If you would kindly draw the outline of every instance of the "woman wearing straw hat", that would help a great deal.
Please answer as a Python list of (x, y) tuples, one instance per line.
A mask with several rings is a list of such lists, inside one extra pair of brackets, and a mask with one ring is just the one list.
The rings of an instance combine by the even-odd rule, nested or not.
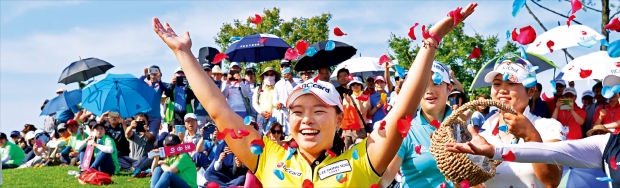
[(254, 91), (252, 102), (252, 106), (259, 114), (257, 117), (257, 123), (259, 126), (259, 133), (264, 136), (267, 132), (269, 127), (268, 123), (272, 116), (272, 112), (275, 110), (275, 106), (273, 102), (276, 96), (276, 92), (274, 87), (276, 82), (279, 80), (280, 76), (273, 67), (266, 67), (260, 75), (260, 77), (263, 83), (259, 88)]
[[(592, 135), (584, 139), (567, 141), (555, 143), (530, 143), (518, 145), (510, 145), (498, 143), (490, 143), (469, 129), (472, 134), (473, 138), (471, 142), (463, 143), (446, 143), (446, 151), (468, 153), (479, 155), (483, 155), (498, 160), (511, 160), (517, 162), (535, 162), (553, 164), (578, 168), (591, 168), (604, 170), (608, 177), (600, 177), (596, 180), (609, 182), (610, 187), (616, 188), (620, 187), (620, 172), (616, 158), (620, 156), (620, 135), (616, 134), (610, 134), (603, 125), (598, 125), (586, 134)], [(618, 92), (611, 89), (620, 85), (620, 77), (615, 75), (608, 75), (603, 81), (603, 95), (607, 98), (618, 97)], [(594, 135), (596, 132), (601, 135)]]
[(429, 82), (424, 90), (425, 94), (420, 101), (421, 110), (418, 110), (415, 117), (411, 123), (411, 127), (397, 154), (388, 167), (381, 180), (381, 185), (386, 188), (392, 181), (400, 169), (405, 180), (402, 186), (403, 188), (412, 187), (436, 187), (443, 183), (446, 179), (437, 167), (435, 158), (430, 152), (431, 139), (428, 135), (432, 134), (436, 128), (430, 122), (437, 120), (441, 122), (448, 116), (452, 114), (452, 109), (446, 102), (453, 86), (450, 83), (449, 73), (447, 68), (443, 63), (435, 62), (431, 69), (433, 75)]
[[(452, 17), (448, 17), (438, 22), (429, 30), (430, 36), (423, 41), (424, 47), (420, 49), (411, 69), (417, 73), (403, 83), (412, 87), (402, 88), (402, 97), (385, 119), (385, 129), (374, 132), (361, 143), (341, 154), (335, 154), (331, 149), (335, 140), (334, 136), (343, 117), (340, 98), (334, 86), (327, 82), (310, 80), (296, 87), (289, 97), (285, 104), (290, 110), (289, 122), (291, 126), (291, 134), (298, 146), (297, 150), (286, 149), (264, 138), (256, 131), (245, 126), (242, 118), (238, 116), (228, 107), (221, 93), (200, 67), (191, 51), (191, 40), (187, 31), (183, 37), (178, 37), (168, 24), (164, 27), (157, 18), (153, 19), (153, 29), (176, 55), (179, 62), (187, 74), (188, 80), (192, 83), (200, 101), (204, 101), (206, 109), (215, 121), (219, 130), (231, 129), (236, 132), (240, 129), (248, 130), (249, 135), (236, 139), (226, 135), (225, 140), (233, 152), (256, 176), (262, 182), (268, 182), (275, 187), (298, 187), (302, 186), (327, 187), (368, 187), (379, 182), (381, 176), (396, 153), (398, 145), (402, 142), (402, 135), (397, 129), (397, 122), (408, 114), (413, 114), (423, 93), (414, 87), (426, 84), (436, 49), (441, 39), (456, 26)], [(477, 3), (472, 3), (461, 11), (461, 21), (473, 13)], [(259, 147), (263, 142), (264, 148)]]
[[(537, 142), (554, 142), (565, 140), (565, 133), (562, 124), (554, 119), (538, 117), (530, 113), (528, 102), (535, 92), (535, 87), (536, 83), (535, 74), (536, 67), (532, 66), (528, 61), (508, 53), (495, 66), (494, 70), (488, 73), (485, 77), (486, 83), (492, 83), (491, 90), (491, 94), (492, 100), (499, 101), (512, 107), (517, 113), (517, 115), (506, 113), (497, 113), (488, 118), (484, 123), (482, 127), (483, 132), (480, 135), (494, 144), (512, 144), (516, 145), (527, 144)], [(522, 163), (504, 162), (497, 166), (496, 176), (484, 183), (485, 187), (557, 187), (561, 179), (561, 169), (556, 165), (552, 165), (536, 163)]]

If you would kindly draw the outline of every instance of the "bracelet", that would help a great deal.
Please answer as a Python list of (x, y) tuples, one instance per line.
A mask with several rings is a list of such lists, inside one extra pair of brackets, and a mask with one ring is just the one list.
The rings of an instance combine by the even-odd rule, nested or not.
[(438, 49), (438, 45), (437, 44), (433, 44), (433, 43), (426, 41), (428, 40), (423, 40), (423, 46), (424, 48), (428, 48), (429, 46), (431, 47), (435, 47), (433, 48)]
[(429, 36), (436, 40), (438, 43), (439, 44), (440, 43), (442, 39), (438, 37), (438, 36), (431, 32), (428, 32)]

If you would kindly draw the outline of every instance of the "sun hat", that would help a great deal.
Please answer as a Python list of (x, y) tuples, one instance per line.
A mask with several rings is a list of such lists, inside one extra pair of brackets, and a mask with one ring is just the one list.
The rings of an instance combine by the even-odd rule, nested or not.
[(288, 98), (286, 103), (288, 108), (298, 97), (307, 94), (311, 94), (318, 98), (325, 104), (331, 106), (337, 106), (343, 112), (343, 108), (339, 94), (333, 85), (327, 82), (322, 81), (318, 80), (315, 83), (314, 80), (308, 80), (302, 84), (296, 86), (291, 93)]
[(598, 131), (603, 131), (609, 133), (611, 133), (611, 131), (610, 131), (603, 125), (595, 125), (591, 130), (587, 131), (587, 136), (593, 136), (591, 135)]
[(210, 64), (209, 63), (206, 63), (202, 64), (203, 71), (204, 70), (212, 70), (212, 68)]
[(357, 76), (353, 78), (354, 79), (350, 81), (347, 85), (348, 88), (350, 88), (352, 84), (358, 84), (362, 85), (362, 89), (366, 87), (361, 77), (357, 77)]
[(589, 90), (587, 90), (582, 93), (582, 98), (589, 96), (590, 97), (594, 97), (594, 95), (593, 91)]
[(69, 119), (66, 123), (66, 125), (79, 125), (77, 121), (72, 119), (70, 121)]
[(214, 65), (212, 68), (212, 73), (215, 74), (222, 74), (224, 73), (220, 67), (221, 66)]
[(535, 72), (538, 68), (537, 66), (533, 66), (529, 61), (517, 56), (513, 54), (505, 54), (500, 61), (497, 61), (493, 71), (487, 73), (484, 79), (485, 82), (490, 83), (494, 80), (496, 75), (501, 74), (503, 75), (503, 81), (509, 80), (515, 83), (522, 83), (526, 88), (530, 88), (536, 86), (536, 72)]
[(5, 133), (0, 132), (0, 139), (7, 139), (7, 137)]
[(278, 76), (278, 72), (276, 71), (275, 70), (273, 67), (266, 67), (262, 73), (261, 72), (260, 76), (265, 76), (263, 75), (270, 71), (273, 71), (276, 75), (277, 76)]
[(25, 136), (25, 139), (28, 140), (33, 139), (35, 136), (35, 132), (33, 131), (28, 131)]
[(60, 131), (61, 129), (65, 129), (66, 131), (67, 127), (66, 129), (66, 124), (65, 123), (61, 123), (57, 126), (57, 130)]
[(191, 119), (197, 120), (197, 116), (193, 113), (189, 113), (184, 116), (184, 121), (187, 121), (189, 117), (190, 118), (193, 118)]
[(431, 66), (431, 71), (434, 72), (432, 76), (434, 84), (441, 84), (439, 83), (444, 82), (450, 85), (451, 81), (449, 72), (449, 68), (444, 64), (440, 62), (434, 61), (432, 67)]
[(573, 95), (577, 96), (577, 93), (575, 89), (571, 87), (566, 87), (568, 88), (565, 88), (562, 95), (566, 95), (568, 93), (572, 93)]
[(290, 67), (291, 65), (290, 61), (288, 60), (281, 60), (280, 65), (281, 66), (286, 66)]

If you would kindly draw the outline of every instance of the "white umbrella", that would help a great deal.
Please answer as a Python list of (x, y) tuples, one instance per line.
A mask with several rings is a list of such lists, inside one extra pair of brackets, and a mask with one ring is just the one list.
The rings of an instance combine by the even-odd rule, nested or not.
[[(337, 71), (345, 67), (349, 70), (349, 72), (355, 76), (359, 76), (365, 78), (371, 75), (375, 76), (379, 75), (383, 76), (385, 68), (384, 65), (379, 65), (379, 58), (369, 57), (359, 57), (357, 58), (353, 58), (345, 61), (339, 64), (329, 78), (334, 80), (337, 76)], [(395, 72), (391, 67), (389, 72)]]
[(579, 80), (602, 79), (606, 76), (610, 74), (616, 74), (620, 73), (620, 58), (611, 58), (606, 51), (598, 51), (577, 58), (571, 61), (560, 71), (564, 73), (562, 79), (570, 81)]
[(552, 47), (553, 51), (576, 46), (590, 46), (600, 40), (605, 39), (605, 37), (596, 31), (591, 28), (587, 26), (581, 25), (573, 25), (569, 26), (563, 25), (552, 29), (538, 36), (533, 43), (529, 45), (526, 51), (542, 55), (549, 53), (551, 53), (547, 45), (548, 41), (553, 41), (554, 45)]

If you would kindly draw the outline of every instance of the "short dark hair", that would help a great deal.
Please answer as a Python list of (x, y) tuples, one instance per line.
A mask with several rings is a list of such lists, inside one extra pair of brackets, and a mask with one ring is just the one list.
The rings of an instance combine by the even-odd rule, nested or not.
[(538, 83), (536, 85), (536, 89), (537, 91), (541, 91), (542, 93), (542, 84)]
[(349, 70), (345, 68), (342, 68), (338, 70), (337, 74), (338, 76), (341, 72), (345, 72), (347, 75), (350, 74)]
[(602, 89), (603, 88), (602, 83), (603, 82), (599, 82), (595, 84), (592, 88), (592, 90), (598, 89)]

